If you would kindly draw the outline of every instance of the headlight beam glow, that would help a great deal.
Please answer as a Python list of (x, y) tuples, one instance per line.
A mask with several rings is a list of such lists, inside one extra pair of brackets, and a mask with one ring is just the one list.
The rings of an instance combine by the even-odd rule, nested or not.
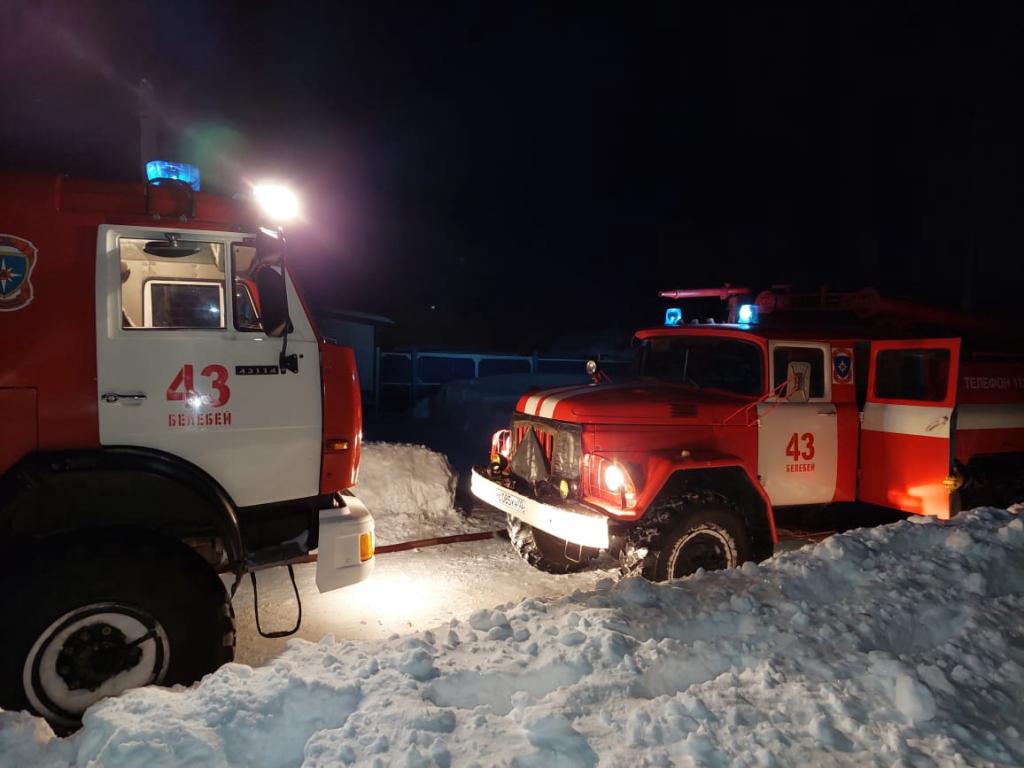
[(277, 223), (281, 223), (293, 220), (299, 216), (300, 208), (298, 197), (291, 189), (281, 184), (270, 182), (265, 182), (254, 185), (253, 194), (255, 200), (269, 219)]

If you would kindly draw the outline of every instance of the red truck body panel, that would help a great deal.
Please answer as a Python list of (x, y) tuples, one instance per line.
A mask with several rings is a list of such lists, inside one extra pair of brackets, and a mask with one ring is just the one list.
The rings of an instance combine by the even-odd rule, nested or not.
[[(0, 320), (7, 336), (17, 342), (0, 347), (0, 389), (31, 388), (35, 393), (36, 443), (17, 436), (0, 454), (0, 474), (33, 448), (40, 450), (85, 449), (99, 447), (94, 288), (97, 227), (106, 223), (155, 225), (154, 217), (145, 215), (144, 184), (74, 180), (59, 175), (37, 174), (4, 174), (0, 186), (0, 232), (28, 240), (44, 258), (36, 258), (30, 276), (32, 300), (16, 311), (0, 312)], [(173, 220), (173, 227), (203, 229), (241, 229), (244, 223), (238, 204), (210, 194), (196, 193), (196, 218), (187, 221)], [(170, 191), (153, 188), (153, 211), (173, 212), (175, 203)]]
[(357, 481), (362, 438), (361, 396), (353, 349), (323, 343), (320, 348), (322, 385), (323, 391), (323, 414), (324, 450), (322, 459), (320, 487), (322, 494), (353, 487)]
[[(954, 461), (963, 466), (979, 455), (1024, 453), (1024, 357), (1008, 356), (1004, 362), (978, 362), (973, 352), (961, 352), (961, 339), (893, 338), (893, 333), (830, 334), (803, 327), (797, 330), (708, 324), (647, 329), (635, 334), (639, 341), (677, 336), (715, 337), (747, 341), (761, 348), (765, 374), (762, 392), (747, 396), (667, 382), (634, 379), (528, 392), (517, 401), (516, 415), (582, 426), (583, 451), (623, 465), (636, 486), (635, 504), (616, 510), (597, 498), (586, 500), (622, 521), (640, 520), (673, 472), (700, 467), (740, 466), (768, 503), (762, 474), (766, 466), (764, 435), (758, 435), (762, 419), (773, 419), (772, 410), (791, 407), (773, 392), (770, 378), (772, 346), (812, 342), (827, 350), (824, 375), (831, 380), (816, 415), (809, 410), (806, 422), (795, 422), (793, 438), (801, 446), (822, 427), (822, 416), (835, 419), (835, 490), (821, 503), (866, 501), (913, 513), (948, 516)], [(938, 400), (905, 400), (875, 397), (878, 351), (947, 350), (951, 360), (944, 396)], [(817, 469), (813, 461), (785, 469)], [(854, 348), (864, 355), (854, 366)], [(938, 410), (936, 424), (926, 421)], [(512, 433), (514, 445), (522, 437)]]
[[(28, 239), (46, 258), (37, 258), (29, 277), (34, 292), (30, 303), (17, 310), (0, 313), (4, 335), (16, 342), (0, 346), (0, 388), (32, 387), (37, 396), (37, 445), (40, 450), (90, 448), (99, 445), (96, 387), (95, 302), (94, 280), (97, 226), (105, 220), (99, 214), (65, 210), (60, 176), (5, 176), (0, 187), (0, 232)], [(4, 451), (1, 473), (20, 457), (21, 451)]]
[[(0, 476), (31, 451), (90, 449), (100, 447), (97, 378), (96, 293), (97, 227), (108, 224), (235, 232), (254, 232), (256, 216), (244, 202), (202, 192), (194, 193), (194, 217), (181, 217), (181, 192), (171, 188), (134, 183), (78, 180), (55, 174), (22, 174), (0, 175), (0, 246), (33, 252), (30, 272), (11, 301), (0, 301), (0, 326), (11, 343), (0, 345), (0, 407), (9, 415), (0, 452)], [(303, 308), (318, 340), (322, 369), (324, 436), (348, 439), (351, 449), (323, 454), (320, 491), (327, 493), (348, 488), (355, 484), (361, 434), (359, 391), (351, 351), (323, 343), (307, 304), (296, 286)]]
[[(1024, 409), (1024, 366), (1003, 362), (967, 362), (961, 366), (959, 385), (960, 403), (956, 433), (955, 454), (957, 460), (965, 464), (975, 455), (1018, 452), (1024, 452), (1024, 424), (1017, 415)], [(996, 429), (991, 428), (993, 424), (1009, 425)]]

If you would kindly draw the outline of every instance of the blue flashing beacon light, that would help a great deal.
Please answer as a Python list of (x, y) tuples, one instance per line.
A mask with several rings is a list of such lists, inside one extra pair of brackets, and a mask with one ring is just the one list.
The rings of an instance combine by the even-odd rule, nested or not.
[(195, 191), (200, 191), (200, 171), (198, 167), (190, 164), (170, 161), (153, 160), (146, 163), (146, 172), (148, 180), (155, 183), (161, 180), (175, 180), (187, 184)]
[(682, 323), (683, 317), (681, 308), (677, 307), (671, 307), (667, 309), (666, 308), (664, 325), (669, 326), (677, 326)]
[(759, 314), (757, 305), (751, 304), (744, 304), (739, 307), (737, 318), (739, 324), (746, 325), (757, 324)]

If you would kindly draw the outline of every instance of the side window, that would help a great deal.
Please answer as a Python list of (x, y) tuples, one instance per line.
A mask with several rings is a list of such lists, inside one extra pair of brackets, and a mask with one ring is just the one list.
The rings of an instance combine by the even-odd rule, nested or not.
[(794, 362), (801, 363), (809, 363), (811, 367), (809, 398), (823, 398), (825, 394), (825, 357), (824, 352), (821, 348), (776, 346), (773, 351), (773, 387), (779, 387), (786, 381), (789, 364)]
[(259, 295), (255, 277), (254, 261), (256, 253), (256, 247), (247, 245), (236, 244), (232, 245), (232, 260), (234, 300), (234, 325), (238, 331), (259, 332), (263, 331), (260, 321)]
[(934, 402), (942, 402), (946, 397), (950, 366), (950, 351), (946, 349), (907, 349), (903, 350), (881, 350), (877, 356), (874, 394), (877, 398)]
[(124, 329), (176, 330), (185, 329), (225, 329), (225, 291), (224, 246), (219, 243), (177, 241), (174, 255), (158, 255), (146, 250), (159, 251), (162, 244), (159, 240), (121, 238), (119, 243), (121, 288), (121, 324)]

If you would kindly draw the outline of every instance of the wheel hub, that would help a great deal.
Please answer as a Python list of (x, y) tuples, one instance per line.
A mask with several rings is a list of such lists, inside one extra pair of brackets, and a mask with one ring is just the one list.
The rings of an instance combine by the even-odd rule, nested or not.
[(144, 654), (138, 643), (129, 643), (121, 630), (102, 621), (78, 628), (64, 642), (57, 659), (57, 672), (70, 690), (85, 690), (94, 691), (111, 678), (136, 666)]
[(171, 649), (167, 634), (160, 622), (146, 610), (124, 602), (97, 602), (77, 606), (65, 612), (39, 633), (28, 653), (22, 671), (22, 685), (31, 707), (52, 723), (73, 727), (79, 723), (81, 715), (88, 707), (105, 697), (116, 695), (128, 689), (162, 682), (167, 672)]

